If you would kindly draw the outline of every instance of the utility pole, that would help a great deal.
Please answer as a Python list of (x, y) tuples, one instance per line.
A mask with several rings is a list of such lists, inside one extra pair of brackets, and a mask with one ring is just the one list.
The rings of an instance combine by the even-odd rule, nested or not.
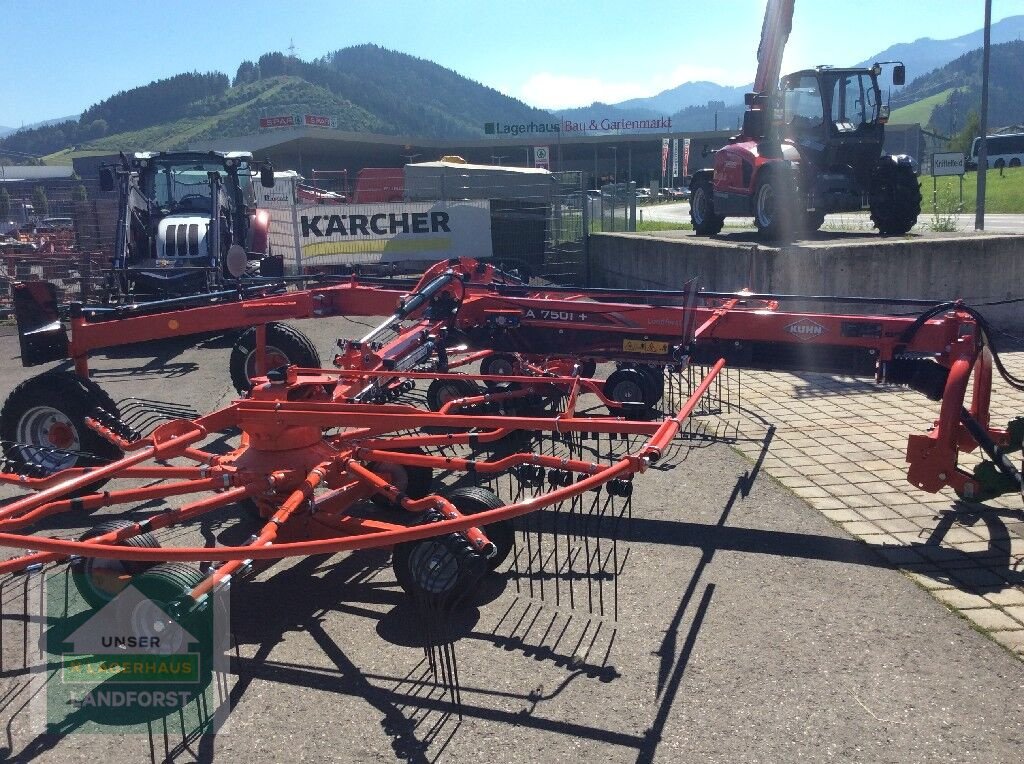
[(985, 11), (982, 83), (980, 126), (981, 139), (978, 159), (976, 203), (975, 230), (984, 231), (986, 180), (988, 159), (987, 154), (987, 134), (988, 130), (987, 119), (990, 55), (991, 0), (985, 0)]

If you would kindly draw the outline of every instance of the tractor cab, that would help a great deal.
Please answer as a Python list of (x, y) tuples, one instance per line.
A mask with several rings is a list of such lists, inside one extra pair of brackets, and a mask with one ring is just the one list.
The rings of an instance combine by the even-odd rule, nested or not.
[[(781, 79), (775, 118), (779, 137), (797, 149), (801, 162), (801, 185), (810, 197), (810, 206), (833, 211), (862, 209), (871, 181), (872, 174), (883, 150), (885, 125), (888, 120), (889, 108), (883, 101), (879, 82), (882, 66), (876, 63), (871, 68), (853, 69), (824, 66), (792, 73)], [(903, 64), (897, 64), (893, 73), (894, 82), (899, 85), (906, 79)]]

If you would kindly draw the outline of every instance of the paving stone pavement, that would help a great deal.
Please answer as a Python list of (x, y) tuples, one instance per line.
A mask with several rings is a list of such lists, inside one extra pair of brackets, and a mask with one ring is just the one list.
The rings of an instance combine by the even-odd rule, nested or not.
[[(736, 447), (752, 460), (761, 456), (764, 427), (773, 426), (772, 440), (761, 469), (854, 536), (877, 548), (878, 552), (952, 610), (971, 621), (975, 627), (1024, 660), (1024, 509), (1020, 495), (1005, 496), (981, 506), (960, 502), (950, 489), (932, 495), (915, 488), (906, 479), (905, 447), (908, 434), (927, 431), (937, 416), (937, 404), (910, 390), (876, 385), (868, 380), (814, 373), (743, 372), (741, 376), (741, 415), (734, 420), (742, 436)], [(995, 374), (991, 423), (1002, 428), (1013, 417), (1024, 415), (1024, 394), (1011, 388)], [(1024, 377), (1024, 351), (1000, 354), (1009, 371)], [(964, 454), (960, 462), (969, 469), (977, 457)]]

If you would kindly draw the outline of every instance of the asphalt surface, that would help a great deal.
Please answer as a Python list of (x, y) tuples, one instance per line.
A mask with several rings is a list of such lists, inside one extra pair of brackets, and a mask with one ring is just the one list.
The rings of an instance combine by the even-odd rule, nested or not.
[[(643, 220), (690, 224), (689, 202), (675, 202), (638, 207), (638, 217), (642, 209)], [(868, 214), (869, 213), (839, 213), (827, 215), (823, 227), (829, 230), (858, 231), (872, 231), (873, 227)], [(985, 231), (989, 233), (1024, 233), (1024, 215), (1012, 214), (990, 213), (985, 216)], [(974, 231), (975, 223), (975, 214), (940, 215), (943, 221), (950, 217), (954, 220), (958, 231)], [(930, 230), (933, 219), (925, 204), (915, 230)], [(744, 225), (753, 228), (752, 221), (737, 218), (727, 220), (727, 225)]]
[[(447, 624), (454, 637), (462, 701), (461, 720), (441, 689), (431, 686), (424, 661), (422, 618), (394, 582), (387, 553), (370, 551), (281, 564), (233, 588), (231, 602), (235, 654), (229, 679), (231, 708), (225, 733), (192, 740), (173, 716), (140, 735), (41, 735), (34, 732), (26, 673), (18, 669), (21, 629), (15, 589), (6, 589), (0, 713), (6, 734), (1, 751), (14, 759), (44, 761), (445, 761), (530, 762), (578, 761), (751, 762), (826, 761), (871, 762), (1006, 762), (1019, 760), (1024, 749), (1024, 666), (801, 501), (724, 443), (696, 443), (637, 479), (630, 522), (619, 533), (618, 618), (611, 612), (612, 578), (602, 578), (606, 612), (588, 612), (584, 578), (576, 579), (572, 609), (563, 583), (556, 603), (551, 579), (541, 600), (539, 583), (502, 569), (469, 607)], [(226, 364), (231, 343), (216, 338), (127, 349), (96, 358), (94, 379), (113, 396), (167, 400), (207, 411), (232, 399)], [(366, 327), (333, 320), (299, 323), (327, 359), (338, 336), (360, 336)], [(0, 336), (0, 396), (37, 371), (18, 367), (16, 336)], [(201, 530), (237, 544), (252, 528), (227, 511)], [(73, 517), (60, 528), (67, 536), (89, 526), (93, 518)], [(535, 518), (541, 537), (550, 541), (550, 518)], [(198, 530), (175, 539), (177, 544), (199, 539)]]

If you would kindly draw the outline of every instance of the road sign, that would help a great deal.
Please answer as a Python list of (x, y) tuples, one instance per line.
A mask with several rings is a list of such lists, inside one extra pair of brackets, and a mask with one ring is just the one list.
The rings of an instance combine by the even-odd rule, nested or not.
[(932, 163), (932, 172), (933, 176), (963, 175), (965, 171), (965, 158), (964, 154), (957, 152), (948, 152), (946, 153), (937, 153), (933, 154)]

